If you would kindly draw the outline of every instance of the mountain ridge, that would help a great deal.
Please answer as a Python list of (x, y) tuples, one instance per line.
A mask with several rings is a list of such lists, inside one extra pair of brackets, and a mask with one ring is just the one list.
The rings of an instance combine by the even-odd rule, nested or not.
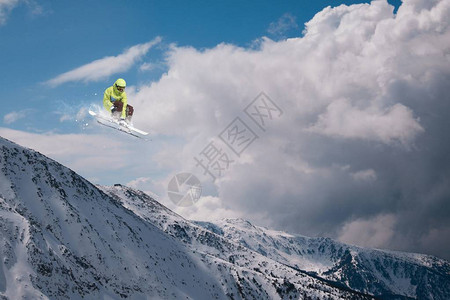
[[(440, 300), (449, 298), (450, 265), (447, 261), (428, 255), (387, 250), (365, 248), (334, 241), (328, 238), (311, 238), (299, 235), (293, 235), (266, 229), (262, 227), (251, 225), (248, 221), (234, 220), (226, 219), (218, 223), (196, 222), (207, 228), (213, 227), (217, 231), (229, 239), (237, 241), (249, 248), (261, 253), (275, 260), (286, 264), (294, 268), (303, 270), (310, 274), (335, 282), (346, 282), (346, 286), (355, 290), (381, 297), (388, 293), (413, 298), (430, 298), (423, 289), (427, 285), (432, 286), (435, 294), (440, 294)], [(373, 275), (370, 280), (355, 270), (347, 269), (357, 263), (362, 270), (367, 270)], [(366, 282), (372, 282), (372, 286), (356, 283), (357, 279)], [(402, 266), (414, 269), (408, 271), (401, 268)]]
[[(256, 226), (245, 220), (226, 219), (216, 223), (190, 221), (170, 210), (143, 192), (119, 184), (111, 187), (96, 186), (69, 169), (40, 153), (17, 145), (10, 141), (0, 138), (0, 267), (0, 299), (14, 299), (18, 296), (33, 299), (338, 299), (371, 299), (375, 298), (396, 299), (420, 298), (427, 299), (446, 299), (450, 289), (445, 282), (450, 274), (448, 262), (431, 257), (420, 266), (409, 261), (404, 263), (405, 267), (423, 271), (427, 262), (431, 271), (420, 274), (444, 280), (440, 287), (430, 286), (434, 290), (422, 288), (420, 277), (414, 290), (402, 289), (395, 286), (377, 284), (381, 277), (376, 277), (376, 267), (368, 268), (365, 263), (376, 261), (370, 249), (355, 248), (326, 238), (311, 238), (293, 235)], [(355, 278), (366, 283), (356, 286)], [(389, 262), (394, 265), (399, 262), (394, 259)], [(410, 271), (409, 286), (413, 285)], [(402, 254), (402, 258), (416, 255)], [(381, 268), (387, 261), (379, 261)]]
[(118, 197), (111, 196), (74, 172), (42, 154), (0, 138), (0, 253), (0, 298), (5, 299), (241, 299), (288, 299), (293, 298), (316, 299), (371, 299), (372, 297), (337, 288), (274, 261), (185, 220), (161, 205), (152, 203), (162, 213), (158, 215), (168, 231), (138, 215)]
[[(366, 248), (350, 245), (335, 241), (329, 238), (314, 238), (266, 229), (262, 227), (252, 225), (248, 220), (240, 219), (224, 219), (220, 222), (192, 222), (197, 225), (207, 229), (214, 234), (235, 242), (246, 248), (259, 253), (291, 268), (337, 287), (366, 295), (368, 294), (381, 299), (399, 299), (430, 298), (427, 291), (416, 291), (411, 283), (406, 284), (398, 281), (406, 280), (413, 281), (416, 273), (409, 273), (409, 278), (405, 276), (390, 284), (382, 282), (388, 280), (395, 281), (392, 275), (387, 274), (377, 256), (385, 256), (390, 259), (383, 263), (391, 263), (397, 266), (403, 264), (427, 269), (426, 277), (435, 273), (444, 278), (435, 282), (433, 280), (422, 282), (423, 287), (429, 284), (437, 290), (442, 290), (441, 293), (433, 291), (436, 295), (435, 299), (447, 299), (449, 289), (448, 282), (450, 271), (450, 265), (447, 261), (428, 255), (395, 251)], [(321, 251), (326, 254), (326, 250), (334, 249), (333, 253), (320, 256), (320, 264), (314, 263), (302, 256), (303, 265), (298, 265), (288, 260), (268, 254), (263, 248), (252, 245), (251, 238), (244, 236), (256, 228), (262, 232), (257, 236), (266, 238), (279, 235), (284, 238), (301, 239), (308, 241), (302, 245), (303, 254), (315, 255)], [(125, 206), (131, 206), (137, 201), (156, 203), (155, 207), (162, 206), (155, 200), (141, 191), (137, 191), (125, 186), (119, 185), (112, 188), (104, 187), (105, 191), (117, 197), (126, 203)], [(147, 216), (148, 220), (165, 231), (175, 236), (190, 236), (190, 238), (185, 238), (185, 242), (191, 243), (192, 237), (183, 229), (180, 235), (180, 220), (172, 221), (179, 224), (172, 228), (164, 217), (162, 221), (156, 213), (146, 214), (142, 206), (137, 205), (131, 210), (138, 211), (142, 215)], [(360, 263), (360, 257), (373, 257), (369, 264), (377, 264), (371, 272), (378, 276), (364, 277), (348, 268), (353, 265), (348, 263), (355, 259)], [(272, 249), (289, 248), (279, 241), (272, 241)], [(369, 282), (363, 286), (354, 285), (357, 280)], [(385, 273), (385, 277), (375, 274), (379, 268)], [(174, 218), (178, 217), (185, 222), (191, 222), (173, 213)], [(395, 286), (401, 283), (409, 286), (402, 288)], [(295, 241), (289, 240), (287, 244), (291, 245)], [(346, 258), (351, 260), (344, 264)], [(320, 271), (320, 267), (326, 269)], [(440, 283), (444, 288), (438, 286)], [(236, 230), (240, 231), (236, 235)], [(417, 284), (421, 290), (421, 285)]]

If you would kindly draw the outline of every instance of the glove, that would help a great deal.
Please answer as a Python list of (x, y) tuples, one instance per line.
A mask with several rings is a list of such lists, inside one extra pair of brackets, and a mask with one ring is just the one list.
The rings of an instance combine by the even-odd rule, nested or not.
[(113, 104), (110, 109), (111, 110), (111, 114), (112, 113), (116, 112), (116, 108)]

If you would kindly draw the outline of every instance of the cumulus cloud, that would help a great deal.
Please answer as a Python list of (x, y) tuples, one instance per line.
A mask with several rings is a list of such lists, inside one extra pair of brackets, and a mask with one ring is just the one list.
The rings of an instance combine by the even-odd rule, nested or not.
[[(446, 112), (450, 111), (450, 101), (447, 88), (450, 84), (450, 3), (446, 1), (405, 0), (397, 12), (384, 0), (377, 0), (367, 4), (325, 8), (306, 24), (303, 36), (275, 42), (266, 38), (261, 39), (259, 48), (249, 49), (223, 43), (207, 50), (173, 46), (167, 54), (168, 72), (150, 86), (142, 86), (130, 97), (136, 109), (135, 121), (158, 133), (177, 137), (177, 144), (168, 152), (162, 151), (153, 158), (162, 158), (171, 169), (196, 173), (208, 185), (213, 181), (194, 159), (213, 141), (219, 154), (225, 153), (234, 161), (213, 184), (218, 194), (207, 199), (226, 211), (228, 217), (231, 212), (265, 225), (308, 235), (325, 235), (358, 244), (429, 253), (448, 258), (449, 248), (433, 242), (438, 235), (448, 236), (449, 221), (450, 173), (449, 159), (450, 143), (446, 130), (450, 125)], [(239, 157), (218, 136), (238, 116), (258, 137)], [(284, 111), (282, 116), (268, 121), (264, 131), (245, 113), (245, 109), (262, 90)], [(183, 209), (185, 217), (201, 216), (198, 211)], [(375, 234), (373, 238), (356, 229), (360, 225)]]
[[(154, 166), (171, 174), (188, 170), (201, 178), (204, 194), (195, 206), (184, 208), (169, 206), (187, 218), (202, 219), (237, 216), (252, 220), (257, 224), (312, 236), (328, 236), (361, 245), (434, 254), (449, 259), (450, 197), (450, 142), (447, 130), (450, 126), (447, 114), (450, 109), (450, 1), (404, 0), (397, 12), (384, 0), (377, 0), (367, 4), (325, 8), (306, 24), (302, 37), (278, 41), (262, 38), (258, 48), (244, 48), (224, 43), (208, 49), (172, 46), (166, 54), (167, 72), (156, 82), (129, 91), (129, 101), (135, 107), (134, 124), (162, 138), (161, 144), (149, 153), (138, 147), (122, 154), (134, 159), (123, 168), (132, 168), (133, 162), (154, 161)], [(237, 118), (258, 137), (238, 156), (220, 136)], [(267, 119), (263, 129), (246, 113), (246, 109), (262, 91), (284, 112)], [(193, 158), (203, 154), (204, 160), (227, 156), (234, 162), (224, 166), (221, 176), (215, 182)], [(164, 192), (171, 175), (161, 179), (128, 181), (145, 191), (155, 189), (164, 204), (171, 205)], [(82, 79), (77, 74), (93, 72), (90, 67), (61, 78), (53, 84)], [(262, 115), (268, 112), (262, 104), (257, 107)], [(222, 161), (217, 161), (209, 166), (211, 171)], [(123, 145), (111, 145), (123, 150)]]
[(357, 138), (371, 140), (379, 140), (386, 143), (393, 141), (398, 141), (404, 144), (408, 144), (415, 138), (417, 134), (423, 132), (424, 130), (418, 121), (414, 117), (412, 111), (408, 108), (401, 104), (396, 104), (388, 108), (384, 111), (371, 107), (365, 110), (354, 107), (346, 100), (336, 100), (329, 105), (324, 113), (319, 116), (319, 121), (308, 129), (314, 132), (332, 136), (340, 136), (348, 138)]
[(185, 207), (177, 207), (172, 203), (163, 203), (168, 207), (176, 211), (183, 216), (189, 216), (190, 219), (195, 220), (200, 220), (205, 221), (212, 222), (226, 218), (241, 218), (245, 217), (245, 213), (238, 213), (235, 211), (224, 206), (222, 200), (217, 197), (211, 196), (206, 196), (200, 198), (196, 204), (191, 206)]
[(55, 87), (64, 83), (75, 81), (82, 81), (86, 82), (95, 81), (99, 81), (109, 77), (111, 75), (126, 71), (128, 70), (148, 52), (150, 48), (157, 44), (162, 40), (159, 36), (153, 40), (146, 43), (133, 46), (127, 49), (122, 53), (116, 56), (110, 56), (99, 59), (77, 68), (59, 75), (45, 82), (50, 86)]

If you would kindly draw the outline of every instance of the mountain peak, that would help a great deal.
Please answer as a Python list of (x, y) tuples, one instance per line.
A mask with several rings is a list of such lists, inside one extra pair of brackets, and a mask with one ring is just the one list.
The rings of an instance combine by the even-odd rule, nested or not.
[(0, 296), (7, 299), (25, 298), (74, 299), (130, 298), (185, 299), (226, 299), (233, 298), (273, 299), (289, 297), (327, 295), (335, 299), (353, 294), (328, 285), (306, 275), (297, 275), (296, 271), (231, 242), (180, 217), (141, 192), (121, 186), (102, 189), (95, 186), (66, 167), (34, 151), (0, 139), (0, 211), (1, 241), (0, 253), (3, 263), (0, 269)]

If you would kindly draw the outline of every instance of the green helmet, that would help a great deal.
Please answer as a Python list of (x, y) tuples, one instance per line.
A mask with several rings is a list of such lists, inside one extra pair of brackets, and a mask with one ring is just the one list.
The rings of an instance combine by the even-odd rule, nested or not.
[(120, 78), (116, 80), (115, 85), (116, 87), (120, 87), (125, 88), (126, 86), (126, 81), (124, 79)]

